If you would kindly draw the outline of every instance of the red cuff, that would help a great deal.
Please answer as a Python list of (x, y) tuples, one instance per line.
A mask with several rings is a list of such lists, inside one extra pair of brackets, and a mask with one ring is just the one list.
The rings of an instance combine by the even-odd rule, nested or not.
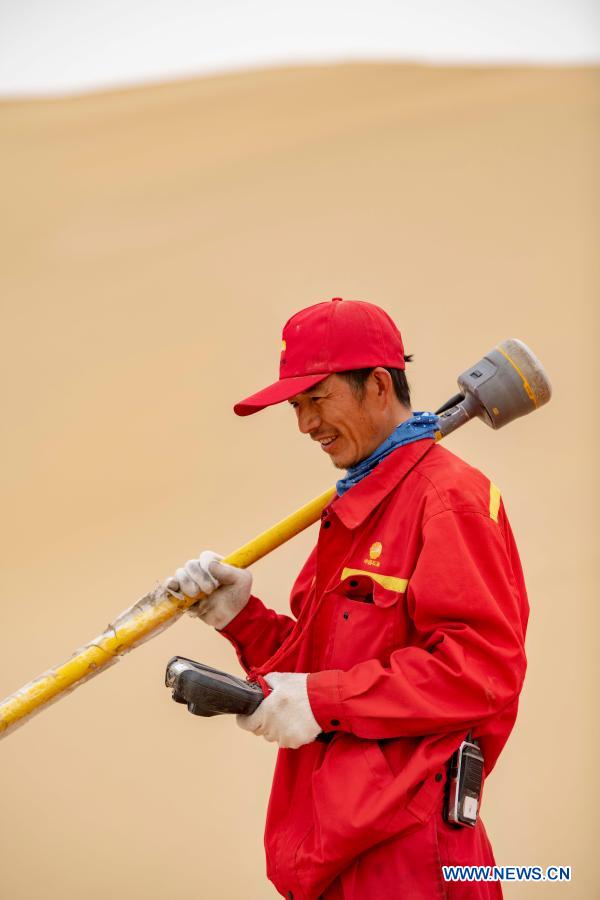
[(243, 648), (256, 639), (256, 634), (260, 632), (260, 627), (267, 609), (258, 597), (251, 595), (246, 605), (219, 633), (228, 639), (235, 649), (240, 663), (247, 672), (250, 668), (243, 658)]
[(345, 715), (341, 698), (341, 670), (327, 670), (307, 675), (307, 689), (310, 705), (314, 716), (324, 732), (329, 732), (337, 730), (350, 731), (350, 724), (348, 719)]
[(236, 616), (219, 632), (233, 641), (241, 643), (251, 637), (250, 633), (255, 624), (261, 620), (267, 609), (260, 599), (251, 594), (249, 600)]

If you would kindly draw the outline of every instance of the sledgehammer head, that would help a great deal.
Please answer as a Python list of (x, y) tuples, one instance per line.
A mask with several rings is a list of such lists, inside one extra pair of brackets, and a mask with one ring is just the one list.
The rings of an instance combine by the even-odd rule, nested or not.
[(539, 360), (523, 342), (517, 339), (508, 339), (501, 343), (458, 377), (458, 384), (461, 392), (438, 411), (440, 422), (440, 435), (444, 436), (475, 416), (481, 419), (489, 426), (497, 429), (514, 420), (533, 411), (548, 402), (551, 396), (551, 384)]

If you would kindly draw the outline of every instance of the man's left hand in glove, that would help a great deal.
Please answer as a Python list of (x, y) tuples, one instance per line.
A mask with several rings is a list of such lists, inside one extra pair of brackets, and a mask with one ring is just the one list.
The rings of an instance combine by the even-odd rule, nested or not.
[(248, 716), (237, 715), (236, 720), (240, 727), (271, 742), (277, 742), (281, 748), (296, 749), (314, 740), (322, 730), (313, 715), (308, 696), (306, 673), (282, 673), (274, 672), (266, 675), (265, 680), (271, 689), (271, 693), (262, 702), (255, 712)]

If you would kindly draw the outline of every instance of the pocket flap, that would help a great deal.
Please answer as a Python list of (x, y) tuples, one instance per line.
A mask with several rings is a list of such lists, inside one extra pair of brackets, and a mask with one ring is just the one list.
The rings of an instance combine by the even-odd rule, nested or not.
[(343, 579), (340, 586), (341, 590), (345, 597), (351, 600), (369, 603), (373, 603), (374, 599), (373, 595), (374, 589), (374, 583), (368, 574), (354, 573)]
[(372, 602), (376, 605), (382, 607), (392, 606), (405, 591), (409, 581), (396, 576), (383, 575), (378, 573), (344, 567), (341, 578), (341, 584), (344, 595), (351, 599), (361, 600), (365, 602)]

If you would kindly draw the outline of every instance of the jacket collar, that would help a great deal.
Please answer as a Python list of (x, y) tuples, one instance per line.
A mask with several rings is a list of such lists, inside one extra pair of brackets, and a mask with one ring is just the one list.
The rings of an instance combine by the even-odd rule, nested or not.
[(394, 489), (431, 448), (435, 443), (434, 439), (425, 438), (399, 447), (378, 464), (374, 470), (340, 497), (335, 497), (327, 509), (335, 513), (345, 527), (352, 529), (360, 525), (383, 499)]

